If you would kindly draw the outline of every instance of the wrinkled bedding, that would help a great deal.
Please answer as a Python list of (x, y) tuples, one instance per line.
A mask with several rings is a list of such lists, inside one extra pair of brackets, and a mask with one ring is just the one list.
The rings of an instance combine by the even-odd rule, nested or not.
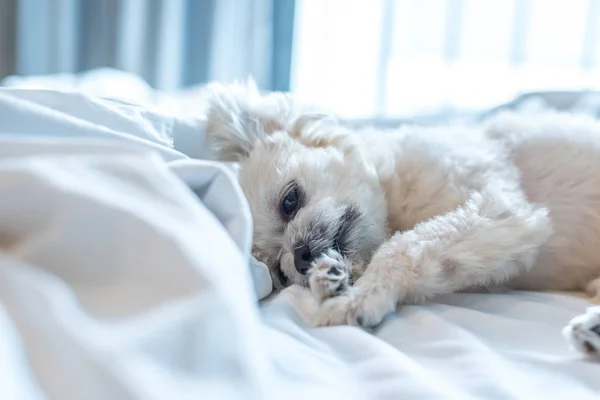
[(400, 398), (443, 399), (593, 399), (600, 393), (600, 365), (585, 360), (568, 348), (560, 334), (561, 327), (590, 304), (582, 296), (557, 293), (454, 294), (423, 305), (402, 307), (376, 330), (369, 332), (352, 327), (311, 328), (309, 324), (317, 305), (303, 288), (291, 287), (264, 300), (271, 287), (264, 266), (249, 262), (251, 223), (242, 195), (228, 166), (198, 159), (209, 157), (202, 141), (202, 120), (116, 100), (104, 100), (73, 93), (0, 89), (0, 399), (281, 399), (396, 399)]

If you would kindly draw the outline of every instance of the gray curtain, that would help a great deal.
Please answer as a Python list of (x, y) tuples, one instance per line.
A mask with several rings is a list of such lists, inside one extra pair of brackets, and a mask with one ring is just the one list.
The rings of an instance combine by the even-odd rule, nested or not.
[(158, 89), (170, 89), (214, 80), (229, 81), (253, 76), (261, 88), (269, 90), (288, 90), (289, 86), (295, 0), (0, 0), (0, 78), (10, 74), (22, 75), (77, 72), (105, 66), (117, 68), (138, 74)]

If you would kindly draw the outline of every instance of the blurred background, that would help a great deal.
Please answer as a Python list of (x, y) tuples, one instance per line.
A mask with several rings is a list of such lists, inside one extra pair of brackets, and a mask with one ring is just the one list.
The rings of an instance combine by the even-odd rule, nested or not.
[(510, 100), (520, 94), (538, 91), (595, 91), (600, 85), (600, 0), (0, 0), (0, 77), (79, 73), (101, 67), (110, 67), (133, 73), (157, 90), (170, 91), (214, 80), (231, 81), (252, 75), (263, 90), (291, 90), (300, 96), (317, 102), (344, 116), (371, 118), (399, 118), (448, 110), (481, 110)]

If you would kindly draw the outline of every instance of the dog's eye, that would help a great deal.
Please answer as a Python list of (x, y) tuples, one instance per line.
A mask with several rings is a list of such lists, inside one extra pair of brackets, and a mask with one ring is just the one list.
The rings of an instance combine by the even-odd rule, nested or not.
[(289, 190), (281, 202), (281, 207), (280, 205), (282, 215), (287, 218), (291, 217), (298, 209), (300, 205), (300, 201), (297, 188), (293, 186), (293, 188)]

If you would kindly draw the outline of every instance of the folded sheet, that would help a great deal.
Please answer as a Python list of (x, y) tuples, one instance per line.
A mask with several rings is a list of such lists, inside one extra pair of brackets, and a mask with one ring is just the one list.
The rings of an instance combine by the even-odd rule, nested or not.
[[(234, 236), (246, 235), (251, 223), (241, 194), (233, 182), (235, 178), (226, 172), (228, 165), (210, 165), (193, 159), (210, 159), (211, 155), (206, 146), (204, 135), (204, 121), (200, 118), (184, 118), (162, 113), (158, 109), (114, 99), (103, 98), (77, 93), (38, 89), (0, 88), (0, 137), (11, 139), (10, 151), (18, 148), (20, 154), (42, 151), (48, 153), (56, 151), (78, 153), (84, 146), (92, 152), (113, 152), (115, 145), (121, 149), (155, 153), (166, 162), (174, 162), (171, 167), (182, 180), (198, 194), (206, 192), (202, 187), (206, 185), (213, 187), (210, 192), (214, 212), (229, 216), (228, 224), (237, 230), (244, 225), (244, 233), (229, 231)], [(250, 257), (249, 264), (257, 294), (261, 299), (271, 292), (272, 283), (266, 266)], [(227, 192), (220, 192), (221, 187), (235, 192), (236, 196), (230, 197)], [(229, 198), (234, 204), (219, 202), (215, 198)], [(0, 152), (5, 153), (10, 150), (0, 148)], [(219, 177), (214, 180), (212, 174)]]

